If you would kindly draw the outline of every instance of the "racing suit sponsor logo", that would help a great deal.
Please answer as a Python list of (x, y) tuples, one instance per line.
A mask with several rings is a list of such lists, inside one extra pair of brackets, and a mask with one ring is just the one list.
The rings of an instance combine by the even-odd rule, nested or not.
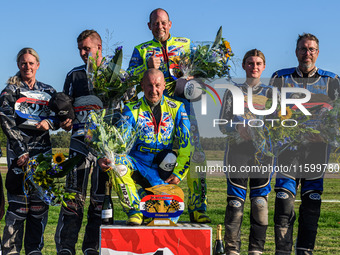
[(239, 201), (235, 200), (231, 200), (229, 203), (229, 204), (231, 207), (235, 207), (236, 208), (241, 207), (241, 203)]
[(142, 103), (140, 100), (134, 107), (133, 105), (133, 109), (137, 109), (141, 107), (140, 106), (142, 105)]
[(176, 108), (177, 106), (177, 104), (169, 100), (167, 100), (167, 102), (170, 108), (171, 107), (172, 108)]
[(123, 202), (124, 201), (126, 205), (130, 206), (130, 201), (129, 197), (125, 184), (120, 184), (121, 189), (123, 198)]
[(289, 197), (289, 195), (285, 192), (278, 192), (277, 194), (277, 198), (282, 199), (288, 199)]
[(17, 209), (16, 212), (18, 213), (27, 214), (29, 209), (29, 208), (22, 207), (22, 208)]
[(174, 41), (179, 42), (187, 43), (189, 41), (185, 38), (175, 38)]
[(36, 212), (38, 212), (43, 211), (45, 207), (43, 206), (30, 206), (30, 210)]
[(194, 84), (189, 82), (188, 82), (185, 87), (186, 87), (185, 90), (186, 90), (185, 93), (188, 97), (192, 97), (192, 96), (194, 92)]
[(266, 206), (266, 202), (264, 198), (257, 198), (256, 200), (255, 198), (254, 204), (256, 205), (260, 208), (264, 208)]
[(311, 193), (309, 196), (310, 199), (313, 200), (321, 200), (321, 198), (320, 194), (316, 193)]

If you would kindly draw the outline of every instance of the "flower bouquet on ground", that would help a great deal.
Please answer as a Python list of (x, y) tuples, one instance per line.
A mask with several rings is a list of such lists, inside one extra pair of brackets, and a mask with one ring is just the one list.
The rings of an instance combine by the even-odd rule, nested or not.
[[(229, 42), (222, 38), (222, 27), (220, 27), (218, 31), (214, 43), (206, 43), (206, 42), (199, 44), (191, 50), (191, 52), (186, 53), (179, 56), (172, 57), (171, 60), (174, 64), (174, 66), (171, 70), (171, 75), (175, 78), (185, 78), (192, 77), (206, 79), (210, 80), (214, 78), (230, 77), (229, 73), (230, 69), (230, 65), (228, 65), (228, 61), (233, 55)], [(171, 82), (166, 85), (170, 95), (174, 93), (175, 87), (175, 82)]]
[(123, 156), (128, 154), (132, 148), (139, 134), (140, 130), (141, 129), (132, 127), (130, 123), (119, 113), (107, 114), (106, 108), (98, 112), (92, 111), (90, 113), (85, 127), (86, 133), (85, 140), (88, 144), (90, 148), (94, 150), (99, 157), (104, 157), (110, 159), (112, 163), (108, 173), (113, 178), (114, 173), (119, 178), (121, 178), (115, 167), (115, 160), (116, 156)]
[(74, 199), (75, 193), (69, 193), (65, 192), (65, 182), (62, 178), (66, 176), (68, 172), (73, 169), (75, 165), (79, 162), (82, 156), (80, 155), (66, 160), (64, 154), (60, 153), (53, 154), (39, 154), (38, 156), (34, 157), (29, 160), (25, 174), (24, 189), (26, 195), (28, 190), (36, 190), (39, 196), (46, 204), (51, 205), (56, 205), (61, 203), (65, 206), (67, 206), (63, 199)]
[[(92, 83), (95, 94), (98, 97), (111, 109), (113, 102), (118, 101), (122, 99), (125, 92), (126, 92), (135, 85), (139, 83), (137, 77), (131, 76), (125, 71), (121, 69), (123, 56), (122, 47), (117, 47), (113, 56), (108, 56), (103, 58), (100, 64), (101, 65), (97, 65), (98, 54), (96, 57), (92, 56), (89, 56), (87, 66), (87, 75), (90, 82)], [(138, 86), (137, 88), (137, 93), (141, 90)]]

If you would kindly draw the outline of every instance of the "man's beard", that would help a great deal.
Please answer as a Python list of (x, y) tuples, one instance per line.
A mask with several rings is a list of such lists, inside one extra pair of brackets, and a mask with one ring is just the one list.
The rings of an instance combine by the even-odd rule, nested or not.
[(307, 70), (313, 67), (314, 65), (314, 63), (313, 62), (309, 62), (307, 63), (302, 63), (301, 62), (300, 67)]

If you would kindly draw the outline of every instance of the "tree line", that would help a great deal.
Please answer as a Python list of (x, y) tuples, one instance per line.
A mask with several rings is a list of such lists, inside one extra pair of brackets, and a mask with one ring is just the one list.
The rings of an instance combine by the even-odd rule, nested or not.
[[(53, 148), (69, 148), (70, 140), (71, 136), (71, 132), (61, 131), (60, 131), (56, 133), (52, 133), (50, 136), (52, 147)], [(200, 140), (202, 146), (204, 150), (225, 150), (226, 144), (226, 139), (225, 137), (221, 137), (207, 138), (201, 137)], [(1, 128), (0, 129), (0, 143), (1, 147), (6, 147), (7, 139), (3, 132)]]

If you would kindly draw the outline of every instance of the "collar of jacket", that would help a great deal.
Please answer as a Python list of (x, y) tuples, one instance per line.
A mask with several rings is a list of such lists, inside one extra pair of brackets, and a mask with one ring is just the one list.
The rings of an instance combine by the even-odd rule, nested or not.
[[(162, 98), (160, 104), (161, 105), (163, 105), (165, 97), (163, 93)], [(144, 94), (143, 99), (144, 103), (149, 106), (149, 105), (147, 101), (145, 96)]]
[[(169, 37), (167, 41), (168, 42), (172, 41), (173, 37), (172, 38), (171, 34), (169, 34)], [(162, 45), (162, 43), (156, 39), (154, 38), (153, 37), (153, 41)]]

